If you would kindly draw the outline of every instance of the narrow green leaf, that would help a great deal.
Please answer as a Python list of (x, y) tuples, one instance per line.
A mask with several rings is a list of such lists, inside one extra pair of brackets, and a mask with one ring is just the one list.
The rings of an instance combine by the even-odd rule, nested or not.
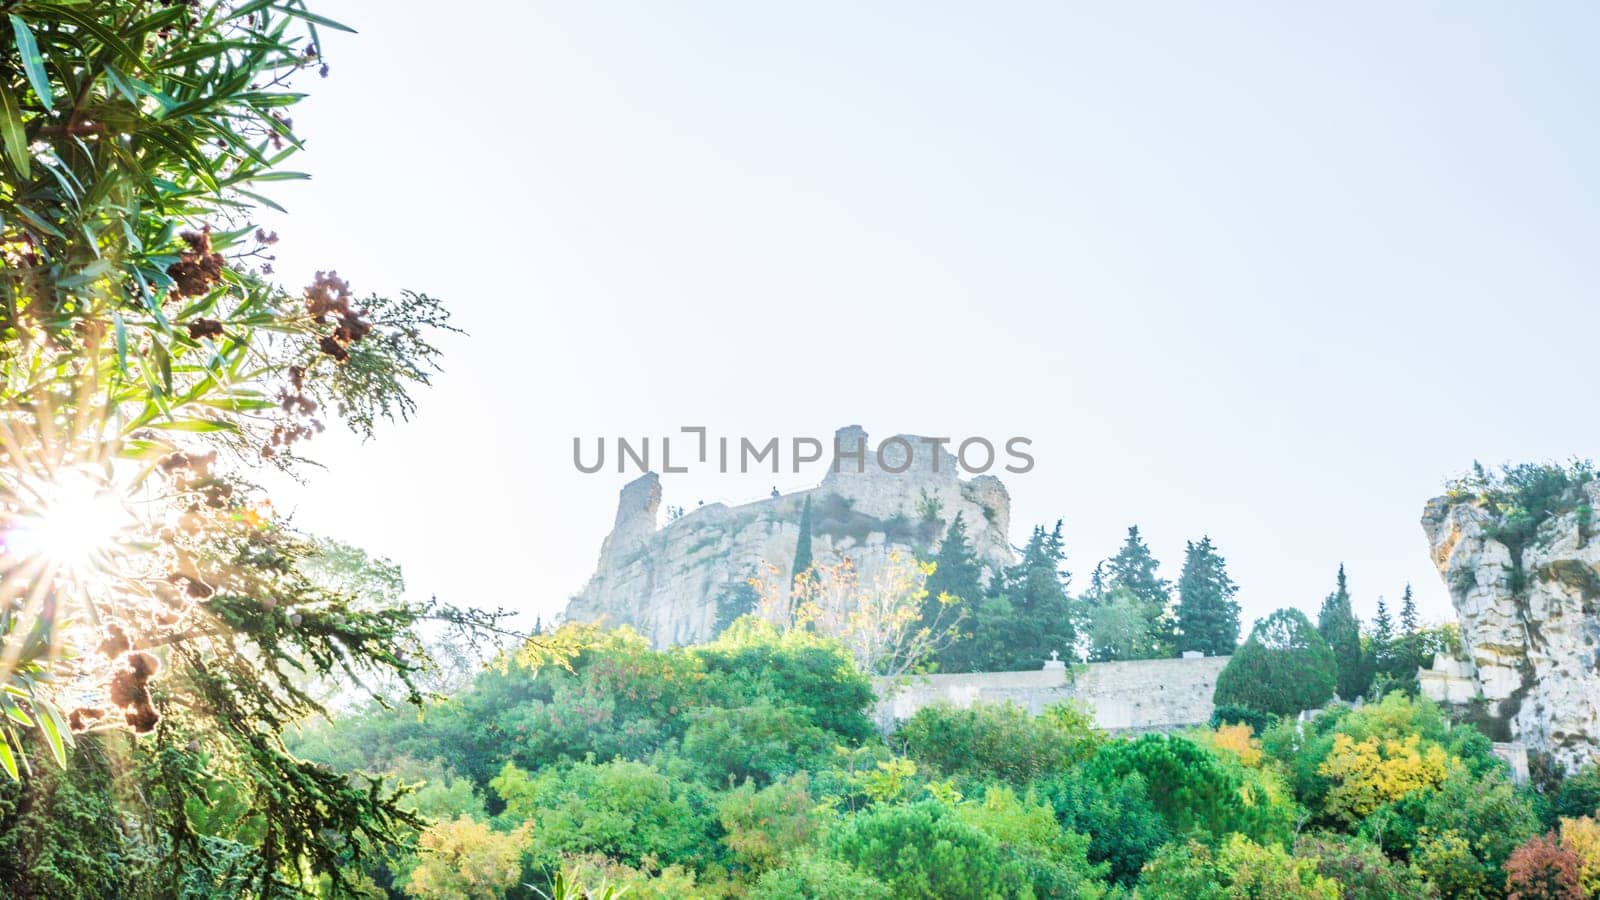
[(15, 757), (11, 748), (8, 735), (0, 734), (0, 766), (13, 781), (20, 781), (20, 775)]
[(8, 698), (3, 698), (3, 703), (5, 715), (13, 721), (26, 727), (33, 727), (35, 722), (18, 704)]
[(69, 728), (64, 728), (58, 718), (58, 714), (49, 704), (43, 704), (42, 709), (43, 715), (40, 716), (40, 728), (45, 737), (58, 766), (64, 769), (66, 765), (66, 743), (71, 740)]
[(151, 427), (165, 430), (201, 433), (205, 432), (238, 431), (237, 425), (229, 422), (201, 419), (179, 419), (168, 421), (157, 421), (150, 423)]
[(113, 312), (114, 335), (118, 359), (118, 367), (119, 373), (125, 376), (127, 372), (127, 355), (128, 343), (125, 323), (120, 312)]
[(352, 34), (357, 33), (355, 29), (338, 22), (302, 9), (298, 9), (285, 5), (276, 8), (288, 15), (315, 24)]
[(43, 59), (31, 29), (18, 15), (10, 14), (10, 19), (15, 36), (16, 43), (28, 81), (47, 109), (54, 106), (53, 91), (43, 65)]
[(166, 346), (158, 339), (153, 339), (151, 345), (151, 352), (154, 357), (160, 377), (160, 393), (170, 397), (173, 390), (172, 368), (170, 354)]
[(0, 81), (0, 137), (13, 164), (19, 173), (25, 178), (31, 177), (30, 155), (25, 132), (21, 118), (21, 110), (17, 99), (5, 83)]

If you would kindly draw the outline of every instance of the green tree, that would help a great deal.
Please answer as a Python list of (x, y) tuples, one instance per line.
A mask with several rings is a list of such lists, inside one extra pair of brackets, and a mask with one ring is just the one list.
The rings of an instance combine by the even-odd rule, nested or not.
[(1376, 612), (1373, 620), (1371, 638), (1373, 664), (1378, 671), (1391, 675), (1395, 674), (1394, 667), (1396, 646), (1395, 641), (1394, 623), (1384, 598), (1380, 596), (1377, 601)]
[(1341, 564), (1338, 571), (1336, 589), (1326, 597), (1319, 612), (1318, 631), (1333, 655), (1337, 669), (1336, 691), (1341, 698), (1349, 701), (1364, 696), (1371, 683), (1371, 673), (1362, 650), (1359, 619), (1353, 613), (1344, 566)]
[(968, 604), (976, 604), (983, 596), (983, 568), (971, 546), (962, 514), (958, 513), (949, 526), (933, 561), (936, 567), (925, 583), (928, 596), (924, 603), (924, 623), (936, 622), (944, 605), (939, 598), (943, 596), (953, 597)]
[(1147, 868), (1141, 880), (1139, 894), (1154, 897), (1182, 897), (1188, 900), (1230, 900), (1234, 898), (1282, 898), (1286, 900), (1338, 900), (1342, 896), (1339, 883), (1318, 874), (1315, 862), (1290, 856), (1282, 847), (1272, 844), (1260, 845), (1236, 833), (1217, 850), (1196, 842), (1169, 845)]
[(1108, 865), (1110, 879), (1123, 886), (1130, 887), (1137, 882), (1141, 868), (1172, 837), (1165, 820), (1156, 810), (1149, 797), (1144, 777), (1135, 771), (1113, 781), (1091, 777), (1081, 765), (1048, 775), (1033, 783), (1032, 788), (1053, 807), (1064, 828), (1091, 836), (1087, 857), (1092, 863)]
[(1014, 704), (977, 704), (963, 709), (942, 703), (921, 707), (894, 735), (912, 758), (943, 775), (962, 775), (1021, 784), (1047, 773), (1061, 770), (1088, 757), (1104, 738), (1087, 715), (1072, 707), (1052, 707), (1039, 717)]
[(1407, 583), (1405, 588), (1400, 609), (1400, 635), (1394, 663), (1398, 674), (1402, 674), (1407, 681), (1414, 679), (1418, 668), (1425, 663), (1421, 636), (1421, 627), (1411, 585)]
[[(1061, 520), (1052, 529), (1036, 525), (1016, 564), (997, 574), (986, 593), (980, 592), (981, 569), (972, 554), (951, 554), (952, 583), (945, 590), (959, 587), (973, 592), (963, 597), (982, 596), (960, 625), (961, 637), (940, 654), (940, 668), (946, 671), (1002, 671), (1036, 669), (1053, 653), (1072, 658), (1077, 640), (1074, 604), (1069, 594), (1070, 573), (1066, 569)], [(934, 574), (929, 580), (930, 595), (937, 596), (932, 587), (948, 566), (944, 559), (951, 540), (947, 539)], [(964, 529), (959, 547), (966, 548)]]
[(1187, 542), (1185, 561), (1178, 585), (1179, 599), (1176, 611), (1178, 651), (1198, 651), (1210, 656), (1229, 655), (1237, 647), (1240, 629), (1239, 606), (1233, 599), (1238, 589), (1227, 574), (1225, 560), (1215, 550), (1208, 536), (1203, 536), (1200, 542)]
[[(1097, 568), (1097, 577), (1091, 589), (1091, 599), (1098, 598), (1099, 603), (1091, 603), (1088, 615), (1091, 621), (1091, 658), (1101, 660), (1159, 658), (1173, 655), (1177, 641), (1171, 614), (1170, 582), (1158, 576), (1159, 564), (1143, 540), (1137, 526), (1130, 526), (1125, 542), (1116, 555), (1105, 561), (1103, 571)], [(1094, 621), (1099, 607), (1112, 605), (1119, 602), (1125, 607), (1109, 618), (1119, 623), (1130, 614), (1137, 618), (1140, 633), (1126, 649), (1116, 650), (1104, 642), (1097, 648)], [(1109, 633), (1121, 634), (1113, 628)]]
[(791, 580), (810, 569), (813, 563), (812, 542), (811, 498), (807, 496), (804, 501), (799, 526), (799, 535), (797, 541), (797, 546), (791, 570)]
[(1301, 612), (1292, 608), (1276, 611), (1255, 625), (1249, 638), (1232, 657), (1218, 677), (1214, 697), (1216, 705), (1236, 705), (1276, 715), (1294, 715), (1301, 711), (1320, 707), (1332, 697), (1336, 682), (1337, 668), (1331, 652), (1321, 636)]
[(1069, 658), (1074, 656), (1077, 639), (1073, 606), (1069, 590), (1071, 574), (1067, 569), (1062, 520), (1057, 520), (1051, 529), (1035, 526), (1017, 564), (1002, 573), (1000, 589), (1016, 608), (1016, 626), (1010, 634), (1001, 636), (1002, 646), (1008, 648), (1010, 669), (1036, 669), (1053, 651)]
[(580, 763), (529, 773), (508, 762), (490, 786), (504, 801), (507, 821), (531, 824), (532, 852), (535, 862), (547, 870), (555, 868), (564, 854), (602, 853), (629, 865), (699, 865), (711, 860), (718, 850), (712, 834), (717, 827), (702, 787), (667, 774), (645, 763), (618, 760), (604, 764)]
[(949, 807), (934, 800), (908, 805), (878, 806), (853, 816), (836, 833), (830, 845), (833, 855), (861, 871), (873, 873), (898, 898), (930, 900), (958, 897), (980, 900), (1021, 896), (1029, 880), (1024, 865), (1002, 849), (1000, 842), (979, 828), (962, 821)]

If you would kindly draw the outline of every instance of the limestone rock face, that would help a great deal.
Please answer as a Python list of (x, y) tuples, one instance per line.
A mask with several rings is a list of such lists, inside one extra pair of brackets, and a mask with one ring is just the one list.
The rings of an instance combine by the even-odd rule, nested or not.
[(863, 430), (853, 425), (836, 433), (834, 461), (819, 488), (732, 507), (714, 502), (688, 511), (678, 519), (658, 528), (661, 487), (656, 473), (645, 474), (623, 488), (613, 532), (603, 542), (597, 568), (584, 590), (570, 601), (564, 619), (630, 625), (658, 646), (705, 642), (725, 623), (718, 609), (770, 564), (787, 577), (796, 552), (804, 503), (810, 498), (813, 560), (823, 564), (851, 558), (865, 583), (894, 552), (929, 560), (957, 513), (961, 515), (976, 554), (991, 574), (1014, 561), (1008, 537), (1010, 501), (1003, 483), (991, 474), (963, 480), (955, 455), (912, 435), (896, 435), (872, 449)]
[[(1573, 511), (1549, 520), (1522, 554), (1522, 577), (1518, 580), (1511, 550), (1492, 536), (1493, 514), (1480, 506), (1439, 497), (1429, 502), (1422, 521), (1436, 565), (1446, 583), (1458, 615), (1468, 672), (1491, 714), (1505, 722), (1514, 739), (1547, 753), (1569, 770), (1600, 755), (1600, 541), (1588, 534), (1579, 513)], [(1600, 505), (1600, 482), (1586, 485), (1591, 509)]]

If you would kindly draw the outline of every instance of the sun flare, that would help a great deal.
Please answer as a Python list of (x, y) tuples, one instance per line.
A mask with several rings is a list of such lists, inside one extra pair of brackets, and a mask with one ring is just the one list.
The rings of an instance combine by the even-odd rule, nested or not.
[(100, 568), (118, 547), (133, 523), (133, 513), (115, 491), (82, 472), (65, 472), (27, 492), (33, 495), (24, 512), (14, 520), (4, 537), (5, 553), (14, 560), (50, 564), (68, 573), (81, 576)]

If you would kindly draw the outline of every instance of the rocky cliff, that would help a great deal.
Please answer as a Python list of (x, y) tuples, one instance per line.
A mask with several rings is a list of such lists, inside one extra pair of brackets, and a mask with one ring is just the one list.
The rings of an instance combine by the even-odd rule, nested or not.
[[(823, 564), (849, 557), (867, 581), (893, 551), (929, 558), (957, 513), (961, 514), (976, 554), (991, 572), (1012, 562), (1009, 540), (1009, 495), (998, 478), (986, 474), (963, 480), (955, 456), (941, 448), (937, 453), (918, 436), (898, 435), (905, 442), (885, 441), (882, 461), (868, 446), (866, 431), (853, 425), (836, 433), (834, 458), (820, 487), (735, 507), (714, 503), (693, 509), (662, 527), (657, 525), (662, 489), (656, 473), (645, 474), (623, 488), (613, 529), (603, 543), (597, 568), (584, 590), (571, 600), (564, 617), (571, 622), (599, 620), (630, 625), (660, 646), (711, 640), (731, 609), (737, 610), (748, 581), (771, 563), (787, 576), (796, 552), (804, 503), (810, 498), (813, 559)], [(903, 446), (916, 448), (907, 461)]]
[(1569, 769), (1600, 755), (1600, 547), (1585, 510), (1600, 507), (1600, 482), (1583, 485), (1588, 504), (1549, 518), (1517, 556), (1497, 538), (1497, 515), (1481, 504), (1456, 498), (1436, 498), (1428, 504), (1422, 522), (1437, 566), (1448, 587), (1460, 623), (1463, 648), (1469, 658), (1464, 668), (1490, 716), (1505, 724), (1513, 738), (1549, 755)]

